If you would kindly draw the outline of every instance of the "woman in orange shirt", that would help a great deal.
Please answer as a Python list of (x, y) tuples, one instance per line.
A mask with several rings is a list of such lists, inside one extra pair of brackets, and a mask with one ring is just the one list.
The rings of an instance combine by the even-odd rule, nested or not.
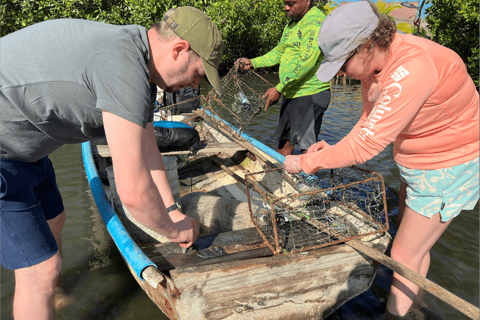
[[(429, 40), (411, 35), (403, 35), (396, 32), (396, 25), (388, 16), (379, 14), (375, 6), (364, 1), (341, 6), (332, 12), (324, 21), (318, 37), (318, 44), (325, 58), (318, 70), (317, 76), (320, 81), (328, 81), (336, 75), (345, 75), (362, 82), (363, 109), (362, 116), (350, 133), (334, 146), (321, 141), (308, 148), (308, 154), (287, 156), (283, 167), (291, 173), (305, 172), (313, 173), (321, 169), (343, 167), (366, 162), (384, 150), (390, 143), (394, 144), (393, 156), (399, 168), (402, 179), (398, 219), (399, 227), (391, 249), (392, 258), (413, 270), (425, 276), (431, 263), (429, 251), (454, 218), (463, 210), (473, 209), (479, 198), (479, 96), (461, 58), (453, 51)], [(401, 319), (406, 315), (418, 291), (419, 287), (395, 273), (385, 311), (387, 319)]]

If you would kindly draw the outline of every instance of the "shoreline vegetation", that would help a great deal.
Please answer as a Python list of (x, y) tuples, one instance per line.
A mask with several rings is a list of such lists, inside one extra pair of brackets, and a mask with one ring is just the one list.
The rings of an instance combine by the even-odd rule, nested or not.
[[(330, 85), (339, 84), (347, 85), (347, 84), (351, 85), (352, 84), (360, 84), (361, 82), (362, 81), (358, 80), (348, 77), (344, 75), (340, 77), (336, 76), (330, 80)], [(278, 76), (279, 72), (277, 71), (272, 71), (259, 69), (254, 71), (260, 75), (260, 76), (269, 75), (274, 75)]]
[[(212, 18), (221, 33), (225, 46), (225, 50), (219, 73), (226, 73), (240, 57), (258, 57), (268, 52), (277, 45), (288, 19), (284, 13), (284, 0), (259, 1), (255, 0), (167, 0), (163, 1), (153, 0), (107, 0), (103, 1), (93, 0), (35, 0), (17, 0), (0, 2), (0, 31), (3, 36), (30, 25), (47, 20), (62, 18), (71, 18), (84, 19), (120, 25), (136, 24), (147, 28), (162, 19), (163, 15), (168, 9), (183, 6), (193, 6), (203, 11)], [(428, 33), (432, 35), (432, 40), (457, 52), (465, 63), (478, 89), (479, 79), (479, 36), (479, 2), (472, 0), (455, 1), (447, 0), (435, 0), (425, 11), (424, 21), (428, 24)], [(316, 0), (314, 5), (327, 14), (340, 5), (341, 1)], [(392, 1), (373, 0), (386, 15), (390, 7), (384, 5)]]

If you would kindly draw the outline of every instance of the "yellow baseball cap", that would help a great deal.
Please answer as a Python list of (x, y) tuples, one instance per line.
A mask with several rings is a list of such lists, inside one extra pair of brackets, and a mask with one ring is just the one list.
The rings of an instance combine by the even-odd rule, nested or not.
[(224, 49), (220, 33), (215, 24), (204, 12), (194, 7), (186, 6), (177, 8), (171, 17), (164, 17), (163, 21), (165, 21), (172, 31), (181, 38), (189, 42), (191, 49), (195, 51), (201, 58), (208, 79), (214, 88), (221, 92), (220, 77), (218, 73), (218, 69)]

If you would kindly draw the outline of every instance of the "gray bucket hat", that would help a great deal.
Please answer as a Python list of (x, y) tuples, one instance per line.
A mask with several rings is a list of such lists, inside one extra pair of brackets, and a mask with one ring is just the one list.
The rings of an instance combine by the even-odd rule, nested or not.
[(341, 6), (334, 10), (326, 17), (321, 26), (318, 38), (318, 45), (324, 56), (324, 58), (317, 72), (317, 78), (323, 82), (327, 82), (333, 78), (338, 72), (348, 57), (347, 55), (366, 40), (378, 25), (378, 18), (367, 1), (360, 1), (362, 2), (350, 3)]

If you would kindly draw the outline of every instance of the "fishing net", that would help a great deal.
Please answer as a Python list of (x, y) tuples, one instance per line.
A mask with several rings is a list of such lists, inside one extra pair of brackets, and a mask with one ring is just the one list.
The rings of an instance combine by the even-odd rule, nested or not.
[(388, 220), (385, 188), (383, 177), (376, 173), (355, 167), (319, 171), (316, 175), (287, 175), (280, 169), (274, 169), (246, 175), (247, 196), (252, 221), (267, 245), (274, 254), (299, 252), (347, 241), (353, 239), (377, 234), (388, 230)]
[(254, 117), (260, 114), (267, 100), (262, 97), (269, 88), (274, 86), (269, 82), (250, 69), (241, 71), (237, 62), (221, 80), (222, 91), (221, 95), (217, 90), (211, 90), (207, 97), (207, 102), (204, 108), (213, 115), (228, 122), (240, 131), (244, 130)]

